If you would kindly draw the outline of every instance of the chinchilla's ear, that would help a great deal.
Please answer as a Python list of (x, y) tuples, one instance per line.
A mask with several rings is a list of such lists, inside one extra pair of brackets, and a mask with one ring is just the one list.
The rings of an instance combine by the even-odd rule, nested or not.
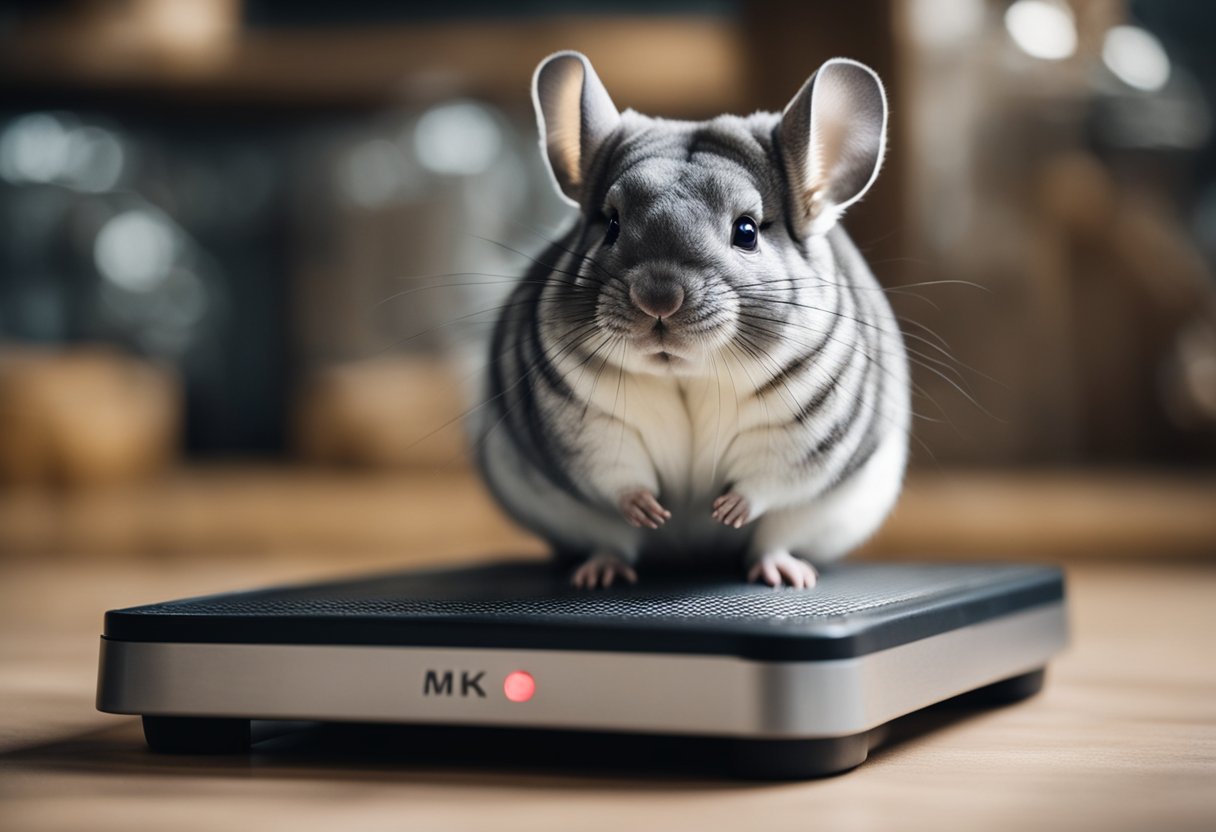
[(549, 56), (538, 66), (533, 79), (533, 99), (537, 117), (541, 144), (552, 174), (560, 191), (569, 202), (578, 206), (590, 162), (599, 146), (616, 128), (621, 118), (618, 111), (587, 58), (578, 52), (566, 51)]
[(838, 58), (826, 61), (805, 84), (784, 110), (779, 128), (779, 138), (791, 191), (794, 228), (804, 234), (823, 233), (834, 224), (843, 210), (861, 198), (877, 177), (885, 150), (887, 114), (886, 96), (881, 82), (873, 70), (855, 61)]

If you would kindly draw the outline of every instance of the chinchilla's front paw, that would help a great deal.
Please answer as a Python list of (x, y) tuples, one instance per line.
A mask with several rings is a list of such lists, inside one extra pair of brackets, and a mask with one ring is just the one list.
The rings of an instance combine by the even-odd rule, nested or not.
[(623, 517), (633, 526), (655, 529), (662, 525), (671, 517), (671, 513), (659, 503), (654, 494), (648, 488), (629, 489), (622, 493), (618, 500), (618, 508)]
[(715, 499), (711, 515), (713, 519), (725, 525), (738, 529), (754, 519), (757, 515), (752, 506), (751, 501), (736, 491), (731, 491)]

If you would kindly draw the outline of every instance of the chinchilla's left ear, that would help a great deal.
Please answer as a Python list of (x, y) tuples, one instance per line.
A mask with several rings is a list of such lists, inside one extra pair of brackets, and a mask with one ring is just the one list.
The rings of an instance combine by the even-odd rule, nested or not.
[(589, 166), (598, 147), (616, 128), (620, 120), (619, 113), (587, 58), (578, 52), (566, 51), (549, 56), (538, 66), (533, 79), (533, 96), (543, 152), (560, 191), (569, 202), (578, 206)]
[(876, 178), (884, 155), (886, 141), (887, 103), (882, 83), (871, 68), (852, 60), (837, 58), (826, 61), (804, 85), (783, 112), (778, 134), (791, 191), (794, 229), (805, 235), (825, 232), (834, 224), (844, 209), (861, 198)]

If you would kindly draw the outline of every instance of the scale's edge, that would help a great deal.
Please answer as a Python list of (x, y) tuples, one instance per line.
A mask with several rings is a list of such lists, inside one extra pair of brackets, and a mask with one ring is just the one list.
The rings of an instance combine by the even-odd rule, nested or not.
[[(566, 653), (484, 650), (459, 658), (450, 649), (357, 647), (346, 653), (339, 645), (178, 644), (102, 641), (96, 707), (108, 713), (265, 719), (488, 725), (780, 738), (841, 737), (863, 731), (952, 696), (1045, 667), (1070, 641), (1066, 607), (1061, 601), (857, 658), (834, 661), (758, 662), (723, 656), (662, 656), (627, 653)], [(540, 710), (521, 709), (501, 698), (426, 697), (422, 680), (428, 667), (478, 668), (494, 679), (517, 667), (527, 667), (544, 681), (550, 698), (534, 700)], [(637, 676), (648, 679), (647, 709), (637, 710)], [(689, 699), (690, 688), (707, 694)], [(595, 690), (591, 699), (575, 691)], [(346, 680), (361, 680), (353, 689)]]

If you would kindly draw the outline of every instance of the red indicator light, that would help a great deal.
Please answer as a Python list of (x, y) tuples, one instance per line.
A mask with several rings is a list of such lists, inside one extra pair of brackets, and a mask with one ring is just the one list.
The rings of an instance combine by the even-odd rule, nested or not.
[(524, 671), (514, 671), (506, 676), (503, 686), (504, 694), (509, 701), (520, 703), (529, 701), (535, 693), (536, 685), (534, 678), (528, 673)]

